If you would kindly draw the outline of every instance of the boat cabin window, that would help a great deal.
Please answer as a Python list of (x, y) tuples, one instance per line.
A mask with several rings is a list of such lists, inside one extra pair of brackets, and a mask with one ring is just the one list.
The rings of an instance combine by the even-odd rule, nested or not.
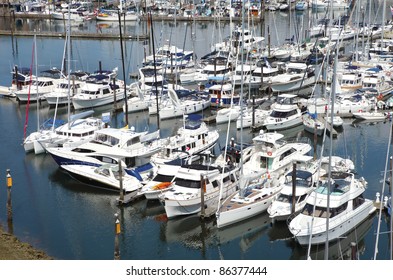
[(174, 176), (170, 175), (161, 174), (157, 174), (152, 180), (152, 181), (163, 182), (171, 182), (173, 180)]
[(73, 152), (82, 153), (91, 153), (95, 152), (94, 150), (81, 148), (76, 148), (72, 150)]
[[(311, 185), (311, 177), (305, 179), (303, 178), (296, 178), (296, 186), (299, 187), (310, 187)], [(287, 175), (285, 181), (286, 184), (292, 184), (292, 175)]]
[(101, 160), (102, 162), (107, 163), (118, 163), (116, 162), (112, 159), (113, 158), (103, 156)]
[(114, 137), (108, 136), (107, 138), (107, 142), (111, 144), (109, 145), (112, 145), (113, 146), (118, 144), (119, 143), (119, 139)]
[(135, 144), (140, 143), (140, 138), (138, 137), (134, 137), (127, 141), (127, 146), (130, 146)]
[(110, 89), (108, 88), (104, 88), (103, 90), (103, 94), (110, 94)]
[(134, 167), (136, 165), (135, 158), (136, 157), (126, 157), (124, 160), (127, 167)]
[[(292, 203), (292, 195), (280, 194), (277, 199), (277, 201), (283, 202), (286, 203)], [(305, 200), (307, 196), (307, 194), (304, 194), (300, 196), (296, 196), (295, 201), (296, 199), (296, 203), (299, 203)]]
[(298, 111), (295, 109), (287, 112), (277, 111), (273, 110), (270, 115), (271, 117), (276, 118), (287, 118), (291, 116), (296, 115)]
[(188, 180), (180, 178), (176, 178), (175, 180), (175, 184), (182, 187), (198, 189), (200, 188), (201, 183), (200, 181)]
[(286, 203), (290, 203), (292, 201), (292, 197), (291, 195), (281, 194), (277, 197), (277, 201)]
[(303, 196), (298, 197), (297, 202), (298, 203), (302, 202), (303, 201), (307, 198), (308, 195), (306, 194), (301, 195)]
[(104, 163), (117, 164), (118, 162), (114, 159), (109, 157), (99, 156), (91, 156), (89, 157), (94, 158)]
[(286, 151), (282, 154), (280, 156), (279, 160), (281, 161), (292, 154), (296, 152), (297, 151), (293, 148), (290, 148), (292, 149)]
[(365, 200), (362, 195), (361, 193), (361, 195), (357, 197), (354, 199), (353, 200), (353, 210), (354, 210), (365, 202)]
[(223, 178), (223, 182), (225, 183), (226, 182), (231, 181), (231, 180), (230, 176), (227, 176)]
[(315, 206), (315, 213), (314, 210), (314, 206), (308, 203), (306, 204), (301, 213), (308, 216), (312, 216), (322, 218), (332, 218), (340, 214), (346, 210), (349, 202), (345, 202), (345, 203), (336, 208), (330, 208), (329, 214), (326, 207)]
[(96, 168), (94, 172), (101, 175), (106, 176), (108, 177), (110, 174), (108, 169), (104, 169)]
[(94, 95), (98, 95), (99, 93), (99, 91), (95, 91), (83, 90), (82, 92), (83, 94)]
[(273, 159), (271, 158), (266, 157), (262, 156), (260, 158), (260, 168), (268, 170), (271, 170), (272, 168)]

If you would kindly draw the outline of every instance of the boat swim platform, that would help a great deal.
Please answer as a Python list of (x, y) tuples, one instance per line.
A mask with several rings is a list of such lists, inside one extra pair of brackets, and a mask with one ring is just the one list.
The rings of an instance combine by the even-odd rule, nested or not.
[[(0, 30), (0, 36), (7, 36), (28, 37), (32, 37), (35, 35), (38, 37), (61, 38), (66, 38), (66, 32), (55, 32), (41, 31), (37, 32), (27, 31), (18, 31), (4, 30)], [(82, 39), (105, 40), (120, 40), (120, 35), (116, 33), (96, 33), (72, 32), (71, 37), (73, 39)], [(133, 40), (144, 41), (150, 37), (147, 35), (122, 35), (122, 40)]]
[(144, 198), (144, 194), (139, 192), (136, 194), (132, 193), (128, 193), (124, 195), (124, 197), (123, 201), (120, 201), (120, 198), (116, 198), (116, 204), (119, 206), (124, 206), (136, 201), (138, 201)]

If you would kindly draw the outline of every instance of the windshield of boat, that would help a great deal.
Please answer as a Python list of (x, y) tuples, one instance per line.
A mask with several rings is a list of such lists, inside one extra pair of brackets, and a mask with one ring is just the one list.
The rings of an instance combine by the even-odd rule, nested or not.
[[(283, 194), (282, 193), (278, 196), (277, 201), (285, 203), (292, 203), (292, 195), (289, 195)], [(298, 203), (304, 200), (307, 196), (307, 194), (303, 194), (299, 199), (299, 196), (296, 196), (296, 203)]]
[(314, 206), (311, 204), (307, 203), (303, 209), (301, 213), (304, 215), (317, 217), (322, 218), (331, 218), (343, 212), (347, 209), (348, 203), (349, 202), (345, 202), (345, 203), (335, 208), (329, 208), (330, 211), (328, 212), (326, 207), (322, 207), (318, 206), (315, 207), (315, 213), (314, 210)]
[(189, 188), (197, 189), (200, 188), (201, 182), (199, 181), (189, 180), (180, 178), (176, 178), (175, 180), (175, 184), (178, 186)]
[[(296, 187), (307, 187), (311, 186), (311, 178), (304, 179), (302, 178), (296, 178)], [(292, 184), (292, 174), (286, 176), (285, 183), (289, 185), (290, 184)]]
[(172, 175), (157, 174), (152, 180), (152, 181), (161, 182), (171, 182), (173, 180), (174, 176)]
[(270, 115), (271, 117), (276, 118), (287, 118), (289, 117), (297, 114), (297, 110), (295, 108), (294, 110), (288, 111), (277, 111), (273, 110)]

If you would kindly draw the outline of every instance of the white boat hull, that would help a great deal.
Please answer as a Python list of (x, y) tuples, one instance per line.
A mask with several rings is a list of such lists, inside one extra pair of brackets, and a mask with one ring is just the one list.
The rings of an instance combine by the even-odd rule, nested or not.
[(377, 121), (381, 121), (385, 120), (387, 116), (383, 113), (379, 112), (354, 112), (353, 115), (356, 119), (364, 120)]
[[(166, 214), (169, 219), (179, 216), (189, 215), (199, 213), (201, 210), (201, 199), (200, 194), (194, 194), (194, 198), (189, 198), (188, 194), (183, 200), (179, 194), (177, 199), (167, 199), (163, 200)], [(215, 191), (205, 195), (204, 200), (205, 204), (205, 208), (213, 207), (217, 207), (219, 196), (220, 191), (218, 187)], [(232, 183), (226, 187), (222, 192), (221, 197), (225, 199), (225, 198), (234, 193), (237, 189), (237, 184)]]
[(16, 96), (14, 92), (15, 92), (15, 89), (10, 88), (12, 87), (0, 86), (0, 96), (9, 97), (14, 97)]
[[(300, 245), (307, 245), (311, 242), (312, 245), (320, 244), (326, 242), (327, 236), (330, 241), (335, 240), (341, 237), (344, 237), (346, 233), (347, 233), (353, 229), (375, 211), (375, 208), (371, 200), (367, 200), (354, 211), (348, 212), (344, 221), (340, 215), (337, 219), (332, 219), (329, 223), (329, 227), (328, 236), (326, 233), (326, 218), (321, 218), (315, 217), (314, 220), (313, 227), (311, 228), (311, 217), (307, 217), (310, 219), (305, 219), (301, 222), (308, 225), (305, 230), (298, 232), (291, 227), (291, 223), (289, 228), (291, 232), (294, 236)], [(310, 234), (313, 236), (310, 239)]]
[(229, 211), (221, 211), (217, 217), (217, 227), (222, 228), (241, 221), (252, 217), (262, 213), (266, 211), (276, 196), (270, 196), (269, 198), (263, 199), (256, 203), (253, 203), (246, 207), (241, 207), (237, 209)]
[(265, 121), (264, 124), (264, 125), (268, 131), (282, 130), (298, 126), (302, 124), (303, 123), (301, 117), (298, 117), (291, 120), (287, 120), (285, 119), (278, 121), (273, 120), (272, 122), (268, 117)]
[(273, 92), (285, 92), (294, 91), (311, 85), (314, 84), (316, 79), (314, 75), (313, 77), (302, 79), (300, 79), (296, 81), (289, 82), (277, 83), (271, 84), (271, 89), (272, 87)]
[[(104, 97), (94, 98), (72, 98), (72, 103), (75, 109), (80, 109), (97, 107), (109, 104), (114, 103), (114, 95), (112, 94)], [(119, 90), (116, 94), (116, 102), (120, 101), (124, 99), (124, 93), (120, 91)]]

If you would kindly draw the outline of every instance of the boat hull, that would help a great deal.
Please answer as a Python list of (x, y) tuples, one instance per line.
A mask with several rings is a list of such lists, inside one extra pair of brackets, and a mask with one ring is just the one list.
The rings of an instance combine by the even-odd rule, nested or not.
[[(109, 104), (114, 103), (114, 94), (113, 96), (112, 94), (104, 97), (94, 98), (75, 98), (75, 96), (72, 100), (72, 103), (75, 109), (81, 109), (97, 107), (102, 106)], [(125, 94), (121, 92), (117, 92), (116, 95), (116, 100), (118, 101), (123, 100)]]
[(270, 196), (269, 198), (260, 200), (259, 202), (253, 203), (245, 207), (241, 207), (237, 209), (229, 211), (221, 211), (217, 217), (217, 227), (222, 228), (228, 226), (255, 216), (262, 213), (266, 211), (272, 202), (275, 196)]
[(264, 125), (268, 131), (278, 130), (282, 130), (298, 126), (302, 124), (303, 124), (301, 117), (298, 117), (291, 120), (287, 120), (275, 121), (266, 121), (265, 120)]
[[(352, 211), (346, 215), (345, 220), (340, 216), (333, 221), (329, 222), (329, 230), (327, 235), (326, 230), (326, 218), (315, 218), (314, 224), (312, 229), (308, 227), (305, 231), (297, 232), (290, 224), (289, 228), (291, 232), (294, 236), (300, 245), (306, 246), (311, 242), (312, 246), (313, 245), (321, 244), (326, 242), (327, 238), (331, 241), (338, 239), (342, 237), (353, 229), (372, 214), (374, 213), (376, 209), (373, 204), (372, 200), (366, 200), (363, 204), (353, 211)], [(308, 224), (311, 225), (311, 219)], [(312, 235), (310, 239), (310, 234)]]

